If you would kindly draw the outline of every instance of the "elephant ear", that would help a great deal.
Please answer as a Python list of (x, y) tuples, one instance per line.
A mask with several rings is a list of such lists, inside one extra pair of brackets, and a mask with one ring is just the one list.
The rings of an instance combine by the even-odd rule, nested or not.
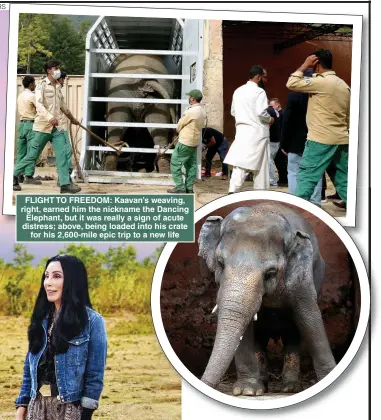
[(201, 229), (198, 240), (199, 250), (198, 256), (204, 259), (208, 268), (211, 272), (215, 272), (216, 268), (216, 260), (215, 251), (219, 242), (220, 238), (220, 233), (221, 225), (223, 218), (219, 216), (210, 216), (206, 220)]
[(310, 235), (304, 232), (298, 230), (291, 236), (287, 252), (287, 266), (285, 276), (286, 282), (290, 291), (308, 289), (310, 294), (316, 301), (317, 295), (314, 283), (314, 251)]

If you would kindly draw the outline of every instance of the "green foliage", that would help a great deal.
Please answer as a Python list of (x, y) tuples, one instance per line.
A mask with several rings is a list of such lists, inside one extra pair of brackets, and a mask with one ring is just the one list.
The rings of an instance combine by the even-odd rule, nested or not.
[[(150, 311), (150, 295), (152, 279), (155, 265), (151, 262), (157, 258), (157, 251), (149, 258), (142, 262), (136, 261), (136, 251), (134, 247), (121, 245), (114, 248), (110, 248), (106, 253), (102, 253), (90, 246), (82, 244), (69, 244), (58, 252), (74, 255), (81, 259), (85, 265), (88, 273), (90, 296), (94, 309), (105, 315), (132, 313), (137, 315), (137, 320), (126, 328), (138, 334), (138, 330), (143, 335), (143, 330), (152, 332), (151, 327), (147, 327), (146, 317)], [(6, 263), (0, 259), (0, 315), (23, 315), (30, 316), (41, 284), (41, 280), (47, 259), (45, 256), (35, 268), (29, 264), (35, 258), (25, 250), (24, 245), (16, 244), (14, 248), (15, 255), (12, 263)]]
[(84, 264), (87, 270), (89, 285), (90, 290), (91, 290), (99, 286), (102, 274), (102, 265), (105, 259), (104, 255), (100, 252), (96, 251), (93, 247), (82, 244), (73, 244), (75, 243), (67, 245), (63, 250), (60, 250), (59, 253), (70, 254), (75, 256), (79, 258)]
[(18, 65), (26, 68), (29, 74), (31, 71), (31, 65), (33, 61), (33, 57), (37, 54), (41, 54), (45, 57), (45, 61), (52, 56), (52, 52), (47, 47), (51, 25), (51, 16), (42, 14), (20, 14), (19, 19), (19, 34), (18, 57)]
[(61, 62), (61, 67), (69, 74), (84, 74), (85, 58), (85, 44), (86, 34), (92, 21), (82, 21), (77, 31), (71, 20), (67, 17), (60, 15), (20, 14), (19, 27), (18, 66), (22, 72), (31, 73), (45, 73), (44, 65), (48, 60), (53, 58)]

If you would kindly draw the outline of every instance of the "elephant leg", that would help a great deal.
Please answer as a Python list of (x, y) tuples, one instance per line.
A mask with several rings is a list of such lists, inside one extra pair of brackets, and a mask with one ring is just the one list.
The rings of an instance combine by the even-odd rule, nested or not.
[(313, 362), (318, 381), (322, 379), (332, 371), (336, 365), (328, 340), (325, 330), (322, 316), (316, 301), (312, 296), (299, 296), (298, 298), (294, 303), (294, 318), (300, 334), (305, 341)]
[(233, 386), (233, 395), (243, 395), (247, 396), (264, 395), (266, 388), (261, 379), (261, 375), (255, 350), (254, 329), (253, 321), (251, 321), (246, 330), (235, 354), (235, 361), (237, 373), (237, 380)]
[(284, 361), (282, 375), (282, 392), (287, 393), (294, 393), (301, 392), (303, 389), (300, 379), (300, 334), (295, 324), (294, 324), (282, 334), (282, 339), (284, 350)]
[[(171, 119), (168, 106), (164, 104), (155, 104), (155, 106), (150, 108), (147, 112), (145, 118), (145, 123), (165, 124), (169, 124), (171, 121)], [(155, 146), (159, 146), (161, 148), (165, 147), (168, 143), (168, 129), (164, 128), (155, 127), (153, 128), (147, 128), (154, 142)], [(164, 155), (158, 159), (157, 164), (160, 173), (170, 173), (170, 155)]]
[[(107, 113), (107, 122), (131, 122), (131, 116), (129, 111), (125, 104), (117, 103), (109, 103)], [(122, 141), (125, 131), (124, 127), (109, 127), (108, 132), (108, 143), (113, 144)], [(117, 156), (114, 151), (106, 154), (104, 162), (104, 169), (107, 171), (115, 171), (117, 167)]]

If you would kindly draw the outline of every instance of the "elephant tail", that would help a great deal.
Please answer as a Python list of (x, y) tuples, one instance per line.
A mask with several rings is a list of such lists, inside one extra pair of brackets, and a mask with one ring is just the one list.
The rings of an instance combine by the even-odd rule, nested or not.
[[(149, 85), (151, 87), (163, 97), (163, 99), (171, 99), (168, 93), (160, 83), (156, 80), (147, 80), (147, 85)], [(172, 106), (170, 106), (170, 113), (173, 124), (176, 124), (176, 119), (175, 112)]]

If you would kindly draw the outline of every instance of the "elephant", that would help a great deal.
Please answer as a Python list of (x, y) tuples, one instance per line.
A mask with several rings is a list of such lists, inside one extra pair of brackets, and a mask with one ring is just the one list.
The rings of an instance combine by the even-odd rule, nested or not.
[[(117, 170), (133, 172), (137, 172), (144, 168), (147, 173), (153, 172), (156, 167), (157, 172), (159, 170), (156, 164), (157, 154), (147, 153), (132, 152), (130, 153), (123, 153), (118, 159), (117, 166)], [(123, 139), (124, 142), (128, 143), (129, 147), (135, 148), (153, 148), (154, 144), (153, 140), (146, 127), (129, 127), (125, 132)]]
[[(175, 87), (173, 80), (169, 79), (157, 79), (109, 78), (106, 83), (106, 96), (110, 97), (167, 99), (173, 98)], [(176, 114), (172, 106), (167, 104), (127, 103), (120, 103), (108, 102), (106, 118), (108, 122), (125, 122), (160, 123), (166, 124), (171, 123), (176, 123)], [(133, 54), (121, 54), (115, 61), (110, 69), (111, 73), (150, 74), (169, 74), (161, 57), (157, 56)], [(169, 130), (164, 128), (147, 128), (155, 144), (164, 147), (169, 142)], [(121, 127), (109, 127), (108, 132), (108, 143), (113, 144), (121, 141), (126, 130)], [(105, 156), (105, 170), (115, 170), (117, 165), (117, 157), (113, 152)], [(165, 156), (158, 160), (158, 165), (160, 172), (169, 173), (169, 158)]]
[(246, 207), (239, 207), (223, 218), (219, 216), (209, 216), (202, 226), (198, 239), (200, 268), (213, 274), (218, 287), (217, 304), (213, 311), (218, 317), (216, 335), (211, 356), (200, 380), (213, 388), (217, 388), (234, 357), (237, 374), (237, 379), (233, 386), (232, 395), (257, 396), (268, 392), (268, 376), (266, 355), (265, 351), (270, 337), (277, 339), (282, 338), (284, 353), (281, 389), (283, 393), (294, 393), (303, 390), (299, 381), (300, 369), (300, 343), (306, 344), (307, 349), (312, 358), (314, 368), (318, 381), (326, 376), (336, 365), (325, 330), (317, 299), (325, 274), (325, 263), (320, 253), (318, 241), (309, 223), (295, 211), (284, 205), (274, 202), (265, 202)]

